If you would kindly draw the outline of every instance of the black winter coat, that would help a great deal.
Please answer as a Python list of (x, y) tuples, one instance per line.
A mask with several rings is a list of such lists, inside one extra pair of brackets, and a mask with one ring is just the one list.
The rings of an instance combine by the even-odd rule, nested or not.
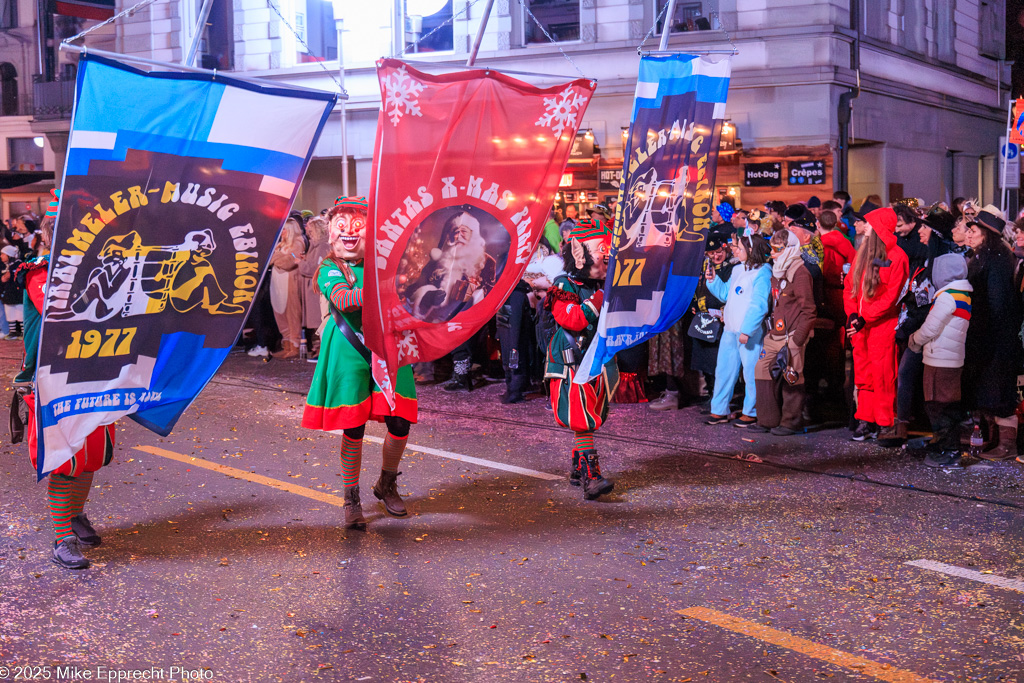
[(15, 275), (15, 271), (22, 261), (12, 260), (5, 265), (0, 262), (0, 274), (6, 273), (9, 274), (9, 279), (5, 282), (0, 282), (0, 302), (6, 305), (17, 305), (23, 303), (24, 292), (24, 288), (23, 284), (19, 284)]
[(1016, 405), (1016, 380), (1024, 353), (1019, 336), (1024, 315), (1020, 294), (1015, 285), (1015, 262), (1011, 253), (1005, 248), (997, 250), (983, 249), (968, 259), (968, 279), (973, 288), (971, 317), (966, 340), (965, 377), (964, 387), (967, 391), (968, 407), (983, 410), (1004, 417), (1012, 413)]

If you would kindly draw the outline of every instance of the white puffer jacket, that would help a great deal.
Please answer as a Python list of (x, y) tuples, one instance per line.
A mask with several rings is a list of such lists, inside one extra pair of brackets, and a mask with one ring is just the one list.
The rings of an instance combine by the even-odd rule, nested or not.
[(970, 316), (970, 294), (974, 289), (966, 279), (958, 279), (949, 283), (938, 291), (925, 322), (910, 338), (909, 343), (911, 350), (919, 351), (923, 346), (923, 363), (935, 367), (958, 368), (964, 365), (966, 339)]

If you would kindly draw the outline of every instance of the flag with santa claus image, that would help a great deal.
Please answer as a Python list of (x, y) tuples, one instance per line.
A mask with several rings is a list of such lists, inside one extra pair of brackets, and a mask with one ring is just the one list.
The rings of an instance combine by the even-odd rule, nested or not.
[(370, 191), (370, 226), (372, 231), (364, 284), (364, 332), (366, 344), (375, 356), (374, 378), (388, 396), (398, 367), (442, 357), (474, 334), (495, 315), (521, 278), (535, 250), (584, 113), (597, 83), (582, 78), (542, 89), (493, 70), (473, 69), (438, 75), (423, 73), (398, 60), (385, 58), (377, 63), (383, 104), (379, 115)]

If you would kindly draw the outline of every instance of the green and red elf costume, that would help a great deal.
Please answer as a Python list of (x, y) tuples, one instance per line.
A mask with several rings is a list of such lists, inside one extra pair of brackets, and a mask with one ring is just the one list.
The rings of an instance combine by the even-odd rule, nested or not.
[(549, 380), (553, 413), (557, 424), (575, 432), (570, 483), (583, 486), (585, 499), (591, 500), (612, 490), (614, 484), (602, 476), (593, 434), (607, 419), (610, 399), (615, 393), (620, 378), (614, 358), (605, 365), (601, 374), (584, 384), (577, 384), (573, 381), (585, 351), (595, 335), (603, 300), (603, 274), (606, 268), (595, 268), (595, 263), (606, 263), (612, 237), (606, 228), (586, 218), (574, 226), (567, 236), (562, 252), (566, 273), (555, 280), (547, 295), (545, 306), (555, 320), (556, 327), (546, 354), (545, 379)]
[[(86, 569), (91, 564), (82, 554), (81, 549), (100, 545), (101, 539), (83, 511), (92, 485), (94, 473), (112, 461), (115, 438), (114, 425), (108, 425), (94, 430), (87, 438), (83, 447), (68, 461), (50, 473), (47, 482), (47, 498), (55, 533), (52, 561), (59, 566), (70, 569)], [(26, 432), (33, 468), (37, 465), (37, 437), (34, 408), (34, 393), (28, 390), (34, 383), (49, 261), (49, 254), (21, 264), (15, 277), (24, 277), (25, 285), (24, 302), (24, 333), (25, 355), (22, 370), (15, 378), (15, 384), (28, 408), (29, 416)]]
[(388, 431), (383, 447), (382, 472), (372, 492), (384, 503), (386, 511), (393, 516), (404, 517), (409, 513), (397, 491), (398, 466), (406, 445), (411, 424), (417, 422), (417, 402), (412, 367), (401, 367), (397, 375), (394, 410), (390, 407), (380, 389), (372, 379), (368, 353), (362, 341), (363, 278), (367, 216), (366, 197), (340, 197), (328, 213), (330, 251), (317, 271), (317, 287), (330, 304), (331, 314), (324, 323), (320, 354), (302, 418), (302, 427), (327, 431), (342, 430), (341, 464), (345, 503), (344, 508), (346, 528), (363, 530), (366, 524), (359, 497), (359, 480), (365, 424), (371, 420), (385, 423)]

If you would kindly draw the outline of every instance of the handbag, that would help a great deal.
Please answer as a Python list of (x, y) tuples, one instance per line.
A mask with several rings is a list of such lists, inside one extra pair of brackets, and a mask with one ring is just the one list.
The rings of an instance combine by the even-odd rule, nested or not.
[(770, 374), (773, 380), (777, 380), (785, 375), (790, 363), (790, 352), (788, 344), (781, 347), (777, 353), (770, 369)]
[(722, 321), (706, 312), (700, 311), (694, 317), (686, 334), (692, 338), (709, 343), (714, 343), (718, 341), (721, 335), (722, 329)]
[(26, 425), (29, 421), (28, 406), (24, 399), (29, 390), (26, 388), (16, 388), (13, 394), (10, 409), (9, 425), (10, 429), (11, 443), (16, 444), (20, 443), (25, 439)]

